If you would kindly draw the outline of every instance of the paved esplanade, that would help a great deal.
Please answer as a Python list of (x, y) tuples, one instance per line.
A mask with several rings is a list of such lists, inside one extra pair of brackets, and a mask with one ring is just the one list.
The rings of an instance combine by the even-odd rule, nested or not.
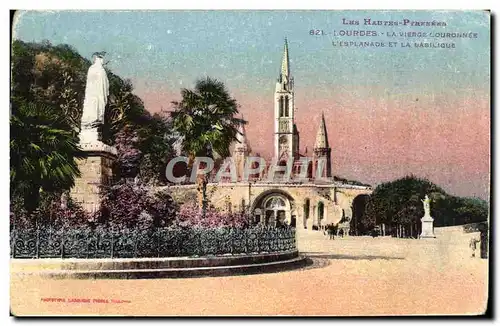
[[(353, 237), (330, 240), (320, 232), (309, 231), (299, 235), (299, 248), (314, 260), (314, 265), (299, 270), (269, 274), (206, 278), (131, 280), (44, 280), (12, 278), (11, 305), (13, 314), (55, 314), (167, 315), (342, 315), (421, 314), (449, 314), (478, 313), (484, 310), (487, 298), (487, 260), (470, 259), (467, 244), (442, 236), (436, 239), (408, 240), (389, 238)], [(108, 303), (98, 301), (89, 303), (61, 302), (43, 302), (41, 298), (75, 298), (108, 299)], [(131, 301), (113, 304), (110, 299)]]

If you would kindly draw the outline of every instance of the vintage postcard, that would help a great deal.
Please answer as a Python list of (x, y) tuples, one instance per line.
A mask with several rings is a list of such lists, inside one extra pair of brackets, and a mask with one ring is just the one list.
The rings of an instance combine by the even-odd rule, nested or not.
[(10, 311), (13, 316), (392, 316), (481, 315), (489, 313), (489, 287), (491, 15), (489, 11), (260, 10), (64, 11), (26, 11), (13, 12), (11, 50), (10, 146)]

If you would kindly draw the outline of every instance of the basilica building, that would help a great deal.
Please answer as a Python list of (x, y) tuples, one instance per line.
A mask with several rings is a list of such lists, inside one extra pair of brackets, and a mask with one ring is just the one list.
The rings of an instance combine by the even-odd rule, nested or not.
[[(208, 184), (207, 193), (210, 204), (222, 209), (239, 210), (249, 210), (255, 224), (275, 225), (288, 224), (296, 227), (298, 233), (304, 230), (318, 230), (329, 224), (336, 224), (348, 234), (353, 221), (362, 214), (362, 208), (367, 197), (372, 191), (371, 187), (347, 184), (334, 180), (332, 174), (331, 151), (324, 114), (321, 118), (311, 156), (299, 151), (300, 138), (299, 129), (295, 120), (295, 108), (294, 104), (295, 94), (294, 80), (290, 68), (288, 43), (285, 39), (280, 72), (275, 86), (274, 97), (268, 102), (274, 109), (274, 130), (269, 130), (269, 136), (274, 138), (274, 162), (283, 167), (289, 164), (291, 168), (291, 178), (284, 177), (283, 172), (277, 172), (269, 165), (259, 173), (245, 177), (244, 168), (248, 157), (253, 156), (246, 135), (244, 126), (240, 127), (237, 141), (234, 145), (232, 155), (237, 171), (238, 180), (225, 180)], [(172, 185), (160, 188), (169, 192), (177, 200), (181, 202), (196, 197), (197, 185)]]

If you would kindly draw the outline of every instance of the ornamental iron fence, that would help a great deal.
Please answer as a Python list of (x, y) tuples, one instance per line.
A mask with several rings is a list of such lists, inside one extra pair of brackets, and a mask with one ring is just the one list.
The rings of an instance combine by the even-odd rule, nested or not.
[(15, 229), (10, 232), (11, 257), (24, 259), (43, 258), (143, 258), (164, 257), (207, 256), (282, 252), (296, 249), (295, 229), (291, 227), (274, 227), (256, 226), (248, 228), (220, 228), (216, 229), (194, 228), (149, 228), (145, 229), (135, 228), (85, 228), (81, 227), (69, 229), (48, 227), (25, 229)]

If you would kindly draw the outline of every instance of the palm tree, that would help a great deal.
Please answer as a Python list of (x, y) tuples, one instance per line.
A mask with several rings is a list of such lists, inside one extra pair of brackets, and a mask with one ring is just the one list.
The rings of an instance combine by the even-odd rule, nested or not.
[(28, 212), (32, 212), (38, 207), (41, 192), (60, 193), (70, 189), (74, 184), (74, 178), (80, 175), (75, 158), (82, 157), (82, 152), (77, 144), (78, 140), (71, 127), (67, 122), (64, 116), (52, 108), (36, 103), (22, 103), (13, 108), (10, 120), (11, 137), (10, 144), (10, 169), (11, 195), (23, 198), (25, 207)]
[[(232, 142), (236, 140), (236, 136), (238, 132), (238, 127), (246, 121), (235, 117), (238, 113), (238, 106), (236, 100), (232, 98), (223, 83), (215, 79), (209, 77), (196, 81), (194, 90), (186, 89), (181, 89), (182, 101), (173, 103), (175, 110), (172, 114), (174, 130), (182, 137), (182, 151), (189, 156), (188, 168), (191, 169), (196, 156), (203, 156), (213, 158), (213, 154), (216, 153), (222, 157), (227, 157), (231, 154), (229, 149)], [(201, 176), (199, 179), (202, 185), (201, 193), (203, 209), (206, 207), (206, 187), (207, 179)]]

